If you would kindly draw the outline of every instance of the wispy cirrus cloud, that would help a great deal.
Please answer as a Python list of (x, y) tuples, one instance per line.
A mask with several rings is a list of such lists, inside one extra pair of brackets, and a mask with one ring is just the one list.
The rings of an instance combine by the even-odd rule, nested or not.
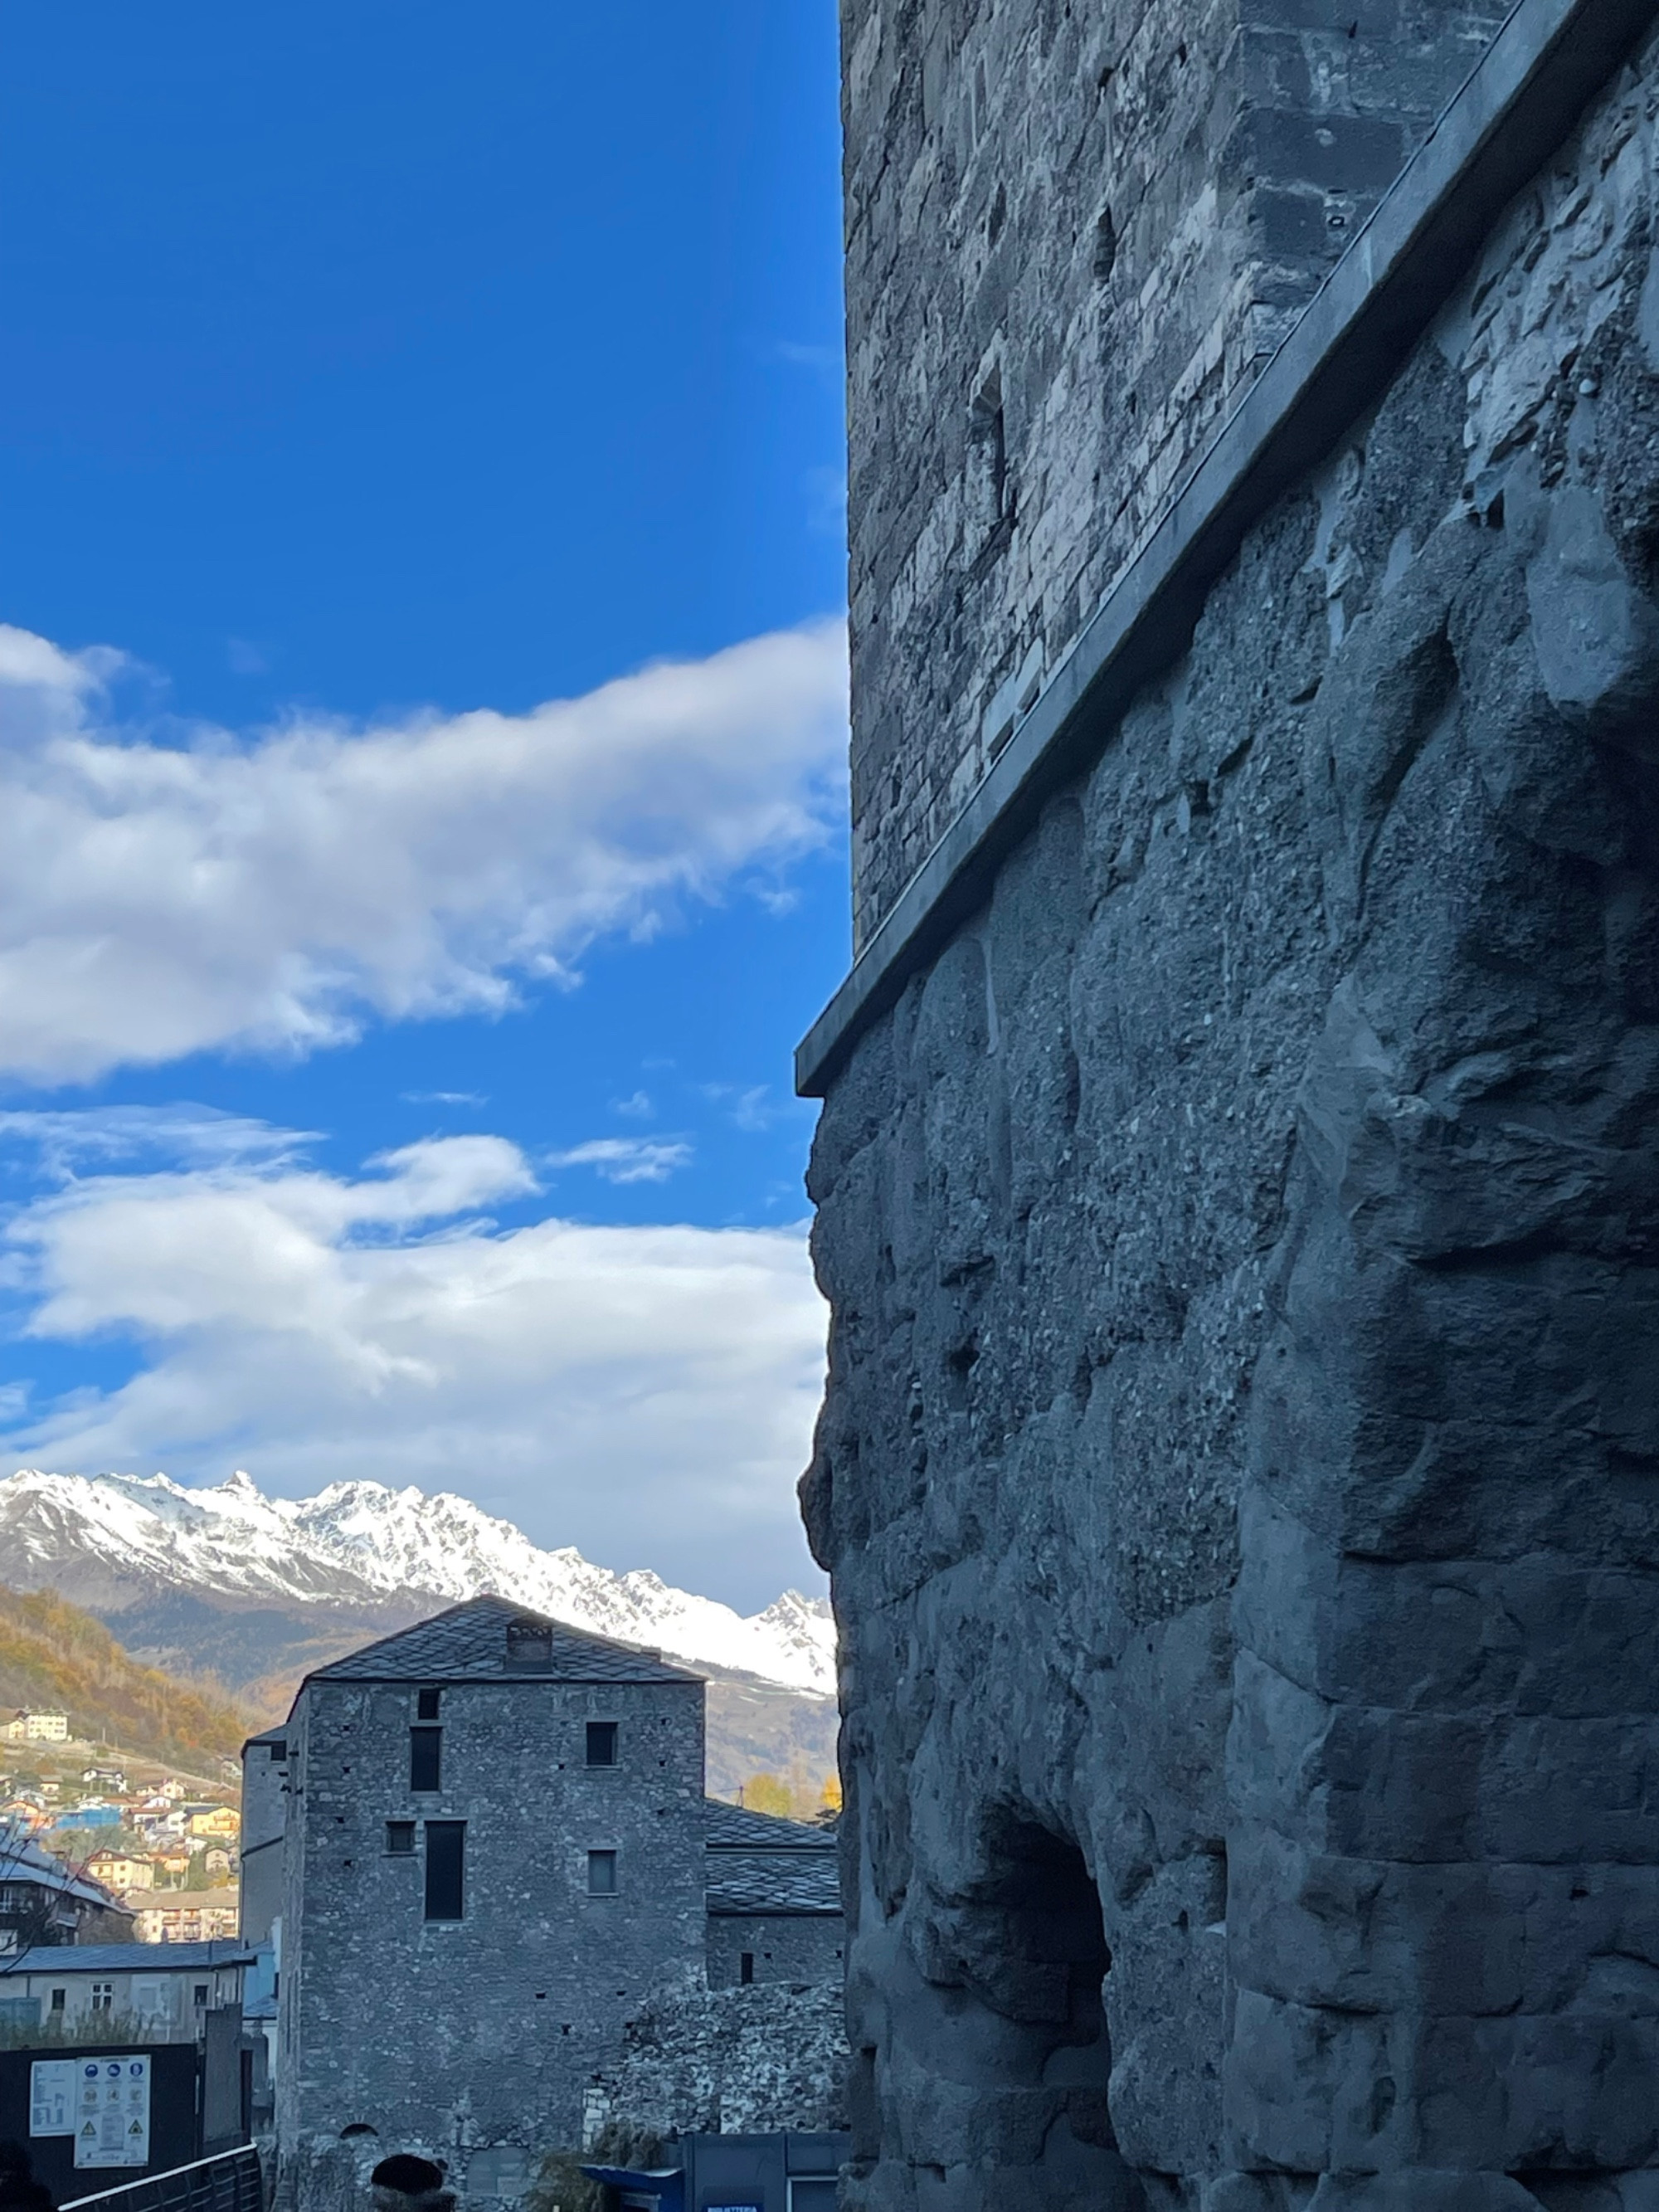
[(547, 1156), (547, 1164), (556, 1169), (586, 1166), (593, 1168), (604, 1179), (619, 1184), (661, 1182), (691, 1159), (694, 1149), (687, 1140), (664, 1139), (603, 1138), (590, 1139)]
[(686, 905), (775, 872), (832, 836), (845, 731), (844, 643), (840, 625), (826, 623), (757, 639), (694, 662), (665, 663), (528, 713), (428, 714), (362, 726), (310, 716), (250, 735), (122, 723), (111, 702), (121, 656), (102, 648), (71, 653), (33, 634), (0, 625), (0, 1071), (48, 1085), (220, 1048), (301, 1053), (351, 1040), (367, 1022), (503, 1008), (526, 978), (568, 979), (585, 947), (607, 932), (648, 936)]

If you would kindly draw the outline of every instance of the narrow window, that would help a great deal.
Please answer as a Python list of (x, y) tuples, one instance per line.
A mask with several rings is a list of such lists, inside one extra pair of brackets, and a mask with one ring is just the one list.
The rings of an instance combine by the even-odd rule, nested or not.
[(411, 1820), (388, 1820), (386, 1825), (386, 1850), (390, 1855), (410, 1856), (415, 1853), (416, 1823)]
[(587, 1889), (590, 1895), (615, 1895), (617, 1891), (617, 1853), (614, 1849), (590, 1850), (587, 1855)]
[(968, 495), (970, 517), (976, 527), (988, 533), (994, 530), (1008, 513), (1008, 472), (1005, 421), (1000, 373), (992, 374), (974, 399), (969, 412), (968, 464)]
[(754, 1954), (746, 1950), (740, 1954), (740, 1984), (746, 1986), (754, 1983)]
[(439, 1687), (424, 1687), (417, 1691), (416, 1717), (422, 1721), (434, 1721), (439, 1717), (441, 1692)]
[(54, 1988), (51, 1993), (51, 2009), (55, 2012), (61, 2012), (65, 2009), (66, 1990), (62, 1988)]
[(194, 2004), (199, 2008), (204, 2008), (207, 2005), (210, 1995), (208, 1985), (203, 1984), (194, 1985), (193, 1998)]
[(459, 1921), (464, 1917), (464, 1867), (465, 1823), (458, 1821), (428, 1821), (425, 1825), (425, 1918), (428, 1921)]
[(410, 1729), (410, 1787), (413, 1792), (438, 1791), (441, 1788), (442, 1731), (441, 1728), (416, 1726)]
[(617, 1763), (618, 1724), (614, 1722), (588, 1722), (586, 1728), (586, 1764), (590, 1766), (615, 1766)]

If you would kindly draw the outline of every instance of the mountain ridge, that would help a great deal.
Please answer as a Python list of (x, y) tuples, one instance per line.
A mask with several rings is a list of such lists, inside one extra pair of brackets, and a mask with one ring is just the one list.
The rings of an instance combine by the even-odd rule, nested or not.
[[(834, 1690), (834, 1634), (827, 1601), (788, 1591), (753, 1616), (671, 1586), (646, 1569), (621, 1574), (594, 1565), (573, 1549), (542, 1550), (516, 1528), (453, 1493), (392, 1489), (374, 1482), (335, 1482), (307, 1500), (270, 1499), (240, 1470), (216, 1489), (188, 1489), (164, 1475), (68, 1474), (25, 1468), (0, 1480), (0, 1553), (8, 1581), (19, 1589), (51, 1588), (116, 1626), (125, 1641), (199, 1667), (203, 1614), (237, 1617), (250, 1651), (264, 1642), (270, 1664), (218, 1669), (243, 1687), (267, 1674), (291, 1677), (307, 1642), (317, 1652), (361, 1630), (361, 1641), (485, 1589), (576, 1626), (770, 1687), (824, 1698)], [(171, 1652), (167, 1626), (189, 1632)]]

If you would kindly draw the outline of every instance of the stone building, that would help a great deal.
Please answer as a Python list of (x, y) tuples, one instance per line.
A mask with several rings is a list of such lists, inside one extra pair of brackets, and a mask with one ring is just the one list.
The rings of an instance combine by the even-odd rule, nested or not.
[(799, 1054), (800, 1087), (825, 1101), (811, 1175), (818, 1269), (833, 1309), (830, 1389), (803, 1502), (841, 1623), (854, 2167), (843, 2201), (884, 2212), (1184, 2207), (1194, 2212), (1650, 2212), (1659, 2204), (1659, 1394), (1653, 1384), (1659, 1176), (1659, 52), (1644, 0), (1522, 0), (1505, 15), (1425, 0), (1120, 7), (1109, 0), (844, 0), (856, 964)]
[(331, 2202), (370, 2151), (416, 2150), (446, 2160), (459, 2186), (475, 2199), (519, 2195), (540, 2153), (583, 2142), (593, 2084), (623, 2050), (626, 2028), (649, 2001), (720, 1979), (814, 1984), (841, 1979), (841, 1918), (833, 1837), (704, 1799), (702, 1679), (649, 1652), (580, 1633), (489, 1595), (470, 1601), (307, 1676), (286, 1723), (244, 1747), (243, 1937), (275, 1947), (280, 1985), (274, 2071), (279, 2195), (302, 2206)]

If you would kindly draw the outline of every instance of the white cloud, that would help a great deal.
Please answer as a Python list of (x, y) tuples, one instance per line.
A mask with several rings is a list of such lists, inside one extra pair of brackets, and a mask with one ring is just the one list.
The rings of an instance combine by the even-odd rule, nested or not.
[(108, 688), (123, 664), (103, 648), (72, 655), (26, 632), (0, 625), (0, 1069), (46, 1083), (89, 1079), (118, 1064), (152, 1064), (213, 1047), (305, 1051), (350, 1039), (366, 1018), (403, 1018), (505, 1006), (519, 977), (565, 977), (587, 943), (606, 931), (649, 935), (686, 900), (714, 897), (748, 871), (773, 869), (830, 836), (844, 738), (844, 650), (840, 626), (828, 623), (757, 639), (696, 662), (663, 665), (526, 714), (428, 714), (360, 730), (313, 718), (240, 742), (222, 732), (194, 730), (179, 744), (114, 721)]
[(586, 1140), (571, 1148), (548, 1155), (548, 1164), (556, 1168), (590, 1165), (605, 1179), (617, 1184), (664, 1181), (673, 1172), (690, 1161), (694, 1148), (684, 1140), (606, 1138)]
[(684, 1583), (761, 1602), (803, 1570), (792, 1484), (805, 1460), (822, 1378), (823, 1320), (799, 1231), (583, 1226), (550, 1218), (503, 1231), (478, 1218), (479, 1210), (534, 1191), (530, 1165), (514, 1146), (492, 1136), (433, 1139), (388, 1155), (354, 1178), (325, 1175), (298, 1163), (281, 1133), (267, 1133), (264, 1151), (162, 1171), (89, 1176), (21, 1211), (8, 1234), (30, 1302), (27, 1333), (62, 1341), (115, 1337), (143, 1347), (141, 1370), (121, 1387), (74, 1396), (11, 1426), (5, 1445), (21, 1457), (88, 1470), (137, 1466), (218, 1480), (230, 1464), (246, 1464), (267, 1487), (299, 1495), (349, 1476), (457, 1490), (520, 1522), (544, 1542), (574, 1543), (609, 1564), (651, 1564)]

